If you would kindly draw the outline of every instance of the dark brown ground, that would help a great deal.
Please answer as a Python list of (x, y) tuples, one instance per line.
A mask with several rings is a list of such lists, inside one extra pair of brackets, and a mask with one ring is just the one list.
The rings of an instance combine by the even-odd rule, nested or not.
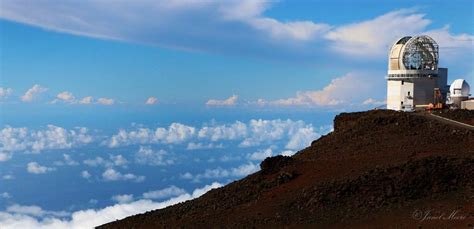
[(435, 111), (434, 114), (437, 115), (447, 118), (451, 119), (471, 125), (474, 125), (474, 111), (472, 110), (458, 109), (455, 110), (447, 110)]
[(100, 226), (100, 228), (223, 228), (274, 227), (361, 228), (472, 228), (474, 224), (474, 131), (453, 126), (420, 115), (384, 110), (376, 110), (367, 112), (340, 114), (335, 119), (334, 132), (322, 137), (292, 157), (280, 156), (266, 159), (261, 165), (262, 170), (245, 178), (218, 189), (212, 190), (199, 198), (159, 210), (152, 211)]

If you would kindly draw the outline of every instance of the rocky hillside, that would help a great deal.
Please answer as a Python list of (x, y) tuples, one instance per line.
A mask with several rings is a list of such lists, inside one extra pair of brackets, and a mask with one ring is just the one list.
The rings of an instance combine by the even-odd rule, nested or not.
[[(473, 228), (474, 221), (474, 131), (440, 122), (422, 115), (384, 110), (375, 110), (366, 112), (340, 114), (335, 119), (333, 132), (313, 142), (310, 147), (300, 151), (292, 157), (279, 156), (265, 159), (262, 163), (260, 171), (218, 189), (212, 190), (199, 198), (159, 210), (152, 211), (130, 217), (101, 226), (99, 228), (160, 228), (164, 227), (207, 228), (274, 227), (363, 228), (368, 225), (384, 228)], [(474, 115), (471, 111), (468, 115), (472, 119)]]

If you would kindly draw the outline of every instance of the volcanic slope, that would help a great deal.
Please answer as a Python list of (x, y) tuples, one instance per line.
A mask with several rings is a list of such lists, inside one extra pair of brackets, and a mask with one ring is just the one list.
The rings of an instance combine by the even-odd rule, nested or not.
[[(164, 227), (203, 228), (281, 227), (356, 228), (376, 227), (381, 228), (472, 228), (474, 224), (474, 131), (440, 122), (417, 114), (383, 110), (374, 110), (366, 112), (342, 113), (334, 119), (334, 131), (313, 142), (311, 146), (290, 157), (277, 156), (265, 159), (261, 164), (261, 170), (244, 178), (217, 189), (212, 190), (199, 198), (162, 209), (148, 212), (103, 225), (99, 228), (160, 228)], [(474, 118), (474, 112), (467, 114)]]

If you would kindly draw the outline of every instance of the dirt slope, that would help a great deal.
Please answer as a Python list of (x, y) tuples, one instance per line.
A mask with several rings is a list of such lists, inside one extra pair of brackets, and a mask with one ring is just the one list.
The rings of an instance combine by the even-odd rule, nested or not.
[[(200, 228), (285, 227), (352, 228), (378, 227), (383, 228), (472, 228), (474, 224), (474, 131), (452, 126), (414, 114), (383, 110), (355, 113), (344, 113), (337, 116), (334, 122), (334, 132), (322, 137), (292, 157), (280, 156), (266, 159), (261, 165), (262, 170), (245, 178), (209, 192), (199, 198), (166, 208), (130, 217), (101, 226), (101, 228), (157, 228), (168, 227)], [(474, 118), (474, 113), (467, 114)]]

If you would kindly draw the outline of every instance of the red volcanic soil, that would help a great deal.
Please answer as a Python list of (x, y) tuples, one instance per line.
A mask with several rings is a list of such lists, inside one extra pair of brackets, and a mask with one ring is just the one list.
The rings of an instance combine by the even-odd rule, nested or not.
[(383, 110), (376, 110), (367, 112), (351, 113), (343, 113), (335, 117), (333, 132), (313, 142), (311, 146), (300, 151), (292, 157), (279, 156), (265, 159), (261, 164), (261, 170), (244, 178), (217, 189), (212, 190), (199, 198), (162, 209), (148, 212), (103, 225), (99, 228), (210, 228), (287, 227), (336, 228), (472, 228), (474, 224), (474, 131), (445, 123), (416, 114)]

